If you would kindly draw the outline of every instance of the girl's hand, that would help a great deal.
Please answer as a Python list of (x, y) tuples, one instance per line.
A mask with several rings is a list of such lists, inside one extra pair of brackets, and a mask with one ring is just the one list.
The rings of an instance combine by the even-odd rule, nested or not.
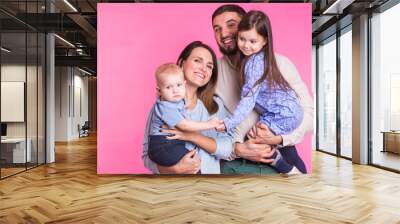
[(220, 124), (221, 123), (219, 119), (217, 118), (213, 118), (208, 121), (208, 122), (212, 128), (217, 128)]
[(216, 127), (216, 131), (219, 132), (224, 132), (226, 129), (224, 122), (222, 120), (218, 123), (220, 124)]

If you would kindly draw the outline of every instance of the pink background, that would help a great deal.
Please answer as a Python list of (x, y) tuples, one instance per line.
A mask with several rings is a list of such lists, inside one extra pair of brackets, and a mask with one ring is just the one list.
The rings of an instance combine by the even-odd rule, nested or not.
[[(154, 72), (157, 66), (166, 62), (175, 62), (179, 54), (187, 44), (195, 40), (199, 40), (211, 46), (220, 58), (221, 55), (214, 38), (211, 22), (211, 15), (220, 4), (105, 4), (99, 3), (98, 9), (98, 134), (97, 172), (101, 174), (136, 174), (151, 173), (144, 167), (141, 157), (144, 131), (147, 115), (155, 100), (155, 83)], [(287, 56), (296, 66), (311, 93), (311, 4), (279, 4), (249, 3), (240, 5), (246, 10), (256, 9), (264, 11), (271, 19), (273, 30), (274, 46), (276, 52)], [(311, 173), (311, 133), (301, 143), (297, 145), (297, 149), (306, 164), (307, 168)]]

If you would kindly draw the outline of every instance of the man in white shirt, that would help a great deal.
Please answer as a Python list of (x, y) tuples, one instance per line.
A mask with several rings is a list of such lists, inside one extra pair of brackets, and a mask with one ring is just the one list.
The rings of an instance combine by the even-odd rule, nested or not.
[[(272, 162), (270, 158), (275, 150), (269, 145), (277, 145), (282, 147), (280, 151), (285, 153), (285, 148), (294, 147), (295, 144), (301, 142), (306, 132), (312, 129), (313, 121), (313, 105), (312, 100), (305, 85), (292, 62), (284, 56), (276, 55), (276, 58), (279, 69), (286, 80), (300, 98), (300, 103), (304, 111), (304, 117), (300, 126), (290, 134), (281, 136), (267, 137), (266, 126), (259, 124), (254, 129), (258, 136), (252, 135), (256, 138), (250, 138), (246, 142), (244, 139), (249, 130), (256, 124), (259, 116), (255, 111), (244, 121), (236, 128), (234, 136), (234, 152), (232, 156), (235, 160), (222, 162), (222, 173), (236, 174), (251, 173), (277, 173), (267, 164)], [(216, 90), (216, 94), (222, 99), (227, 110), (232, 113), (240, 100), (240, 93), (241, 91), (239, 82), (240, 74), (238, 67), (240, 62), (239, 57), (240, 52), (237, 47), (237, 40), (238, 26), (242, 17), (246, 13), (240, 6), (234, 5), (223, 5), (216, 9), (212, 16), (212, 22), (215, 38), (221, 52), (224, 56), (219, 60), (218, 69), (218, 80)], [(302, 163), (302, 161), (291, 161), (295, 163)], [(305, 171), (305, 164), (297, 164), (303, 166)]]

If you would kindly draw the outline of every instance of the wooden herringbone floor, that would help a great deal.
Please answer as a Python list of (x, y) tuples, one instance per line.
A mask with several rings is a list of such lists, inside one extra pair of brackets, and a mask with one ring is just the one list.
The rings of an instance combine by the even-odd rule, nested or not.
[(66, 144), (57, 144), (56, 151), (57, 163), (40, 167), (7, 179), (0, 181), (0, 223), (173, 223), (382, 223), (400, 223), (400, 175), (368, 166), (353, 165), (350, 161), (340, 159), (321, 153), (315, 152), (313, 162), (314, 174), (287, 178), (279, 176), (204, 177), (149, 177), (129, 175), (107, 176), (97, 176), (96, 171), (96, 137), (90, 137)]

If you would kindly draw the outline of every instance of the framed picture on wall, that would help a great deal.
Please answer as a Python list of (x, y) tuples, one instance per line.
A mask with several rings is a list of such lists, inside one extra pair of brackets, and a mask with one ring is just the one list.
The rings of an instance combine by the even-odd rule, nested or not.
[[(311, 4), (196, 4), (100, 4), (98, 9), (98, 174), (188, 174), (250, 174), (257, 173), (264, 174), (298, 172), (296, 173), (311, 173), (311, 131), (313, 124), (313, 105), (311, 94)], [(249, 146), (256, 145), (264, 150), (258, 150)]]

